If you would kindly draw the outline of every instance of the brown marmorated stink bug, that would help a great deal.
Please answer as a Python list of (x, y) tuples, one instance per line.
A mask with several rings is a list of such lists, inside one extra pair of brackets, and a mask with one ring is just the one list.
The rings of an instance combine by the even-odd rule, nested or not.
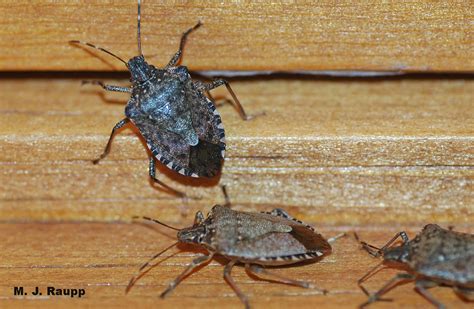
[[(387, 300), (380, 297), (400, 283), (408, 281), (415, 281), (415, 290), (422, 295), (433, 304), (439, 308), (444, 308), (443, 304), (437, 301), (426, 289), (437, 286), (451, 286), (464, 300), (474, 301), (474, 234), (462, 233), (444, 229), (434, 224), (428, 224), (423, 229), (414, 239), (410, 240), (405, 232), (399, 232), (385, 245), (381, 249), (361, 241), (364, 249), (370, 254), (376, 257), (383, 256), (383, 261), (373, 268), (358, 281), (359, 286), (369, 298), (361, 307), (379, 300)], [(384, 262), (398, 263), (407, 268), (407, 272), (398, 274), (390, 280), (378, 291), (374, 294), (370, 294), (362, 285), (364, 281), (376, 272)], [(391, 246), (400, 236), (403, 243), (398, 246)]]
[(120, 128), (131, 122), (137, 127), (144, 138), (152, 155), (149, 160), (149, 175), (153, 181), (177, 195), (184, 196), (184, 194), (168, 186), (155, 177), (155, 158), (169, 168), (185, 176), (211, 178), (218, 174), (221, 169), (225, 153), (225, 133), (221, 118), (208, 91), (224, 84), (230, 93), (241, 117), (245, 120), (249, 119), (236, 96), (227, 81), (220, 79), (216, 79), (209, 83), (192, 80), (186, 66), (179, 65), (187, 36), (201, 25), (200, 21), (192, 28), (183, 33), (178, 50), (163, 69), (159, 69), (147, 63), (142, 53), (140, 30), (140, 0), (138, 1), (137, 36), (139, 55), (132, 58), (127, 62), (109, 51), (89, 43), (74, 40), (69, 43), (86, 45), (104, 52), (123, 62), (131, 73), (131, 87), (124, 87), (104, 84), (100, 81), (84, 81), (100, 86), (107, 91), (130, 93), (131, 95), (125, 109), (125, 118), (118, 122), (113, 128), (108, 142), (102, 155), (92, 163), (96, 164), (109, 153), (113, 137)]
[(138, 279), (152, 268), (144, 270), (150, 263), (164, 252), (179, 243), (196, 244), (207, 250), (208, 254), (197, 258), (175, 279), (168, 286), (166, 290), (161, 293), (160, 297), (163, 298), (173, 290), (180, 282), (197, 268), (207, 263), (216, 255), (224, 257), (228, 262), (224, 269), (224, 278), (248, 309), (249, 303), (247, 297), (237, 286), (231, 276), (231, 270), (236, 263), (244, 264), (246, 272), (263, 279), (273, 281), (262, 276), (273, 278), (282, 283), (308, 288), (315, 288), (307, 282), (290, 279), (269, 271), (263, 266), (270, 266), (285, 265), (319, 258), (331, 252), (331, 242), (344, 235), (342, 234), (330, 239), (326, 240), (310, 226), (290, 216), (283, 209), (275, 209), (270, 212), (256, 213), (237, 211), (231, 209), (229, 200), (223, 187), (226, 198), (226, 206), (215, 205), (205, 219), (201, 211), (196, 212), (194, 223), (192, 227), (176, 229), (157, 220), (146, 217), (140, 217), (178, 231), (177, 235), (178, 241), (154, 256), (139, 268), (140, 274), (132, 278), (126, 290), (127, 293)]

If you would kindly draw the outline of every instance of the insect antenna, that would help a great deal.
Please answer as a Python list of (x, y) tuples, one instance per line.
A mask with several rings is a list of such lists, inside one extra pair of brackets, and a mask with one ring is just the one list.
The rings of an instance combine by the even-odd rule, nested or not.
[(152, 257), (143, 264), (140, 267), (137, 275), (132, 277), (129, 282), (125, 291), (125, 293), (128, 293), (129, 291), (133, 286), (136, 282), (138, 280), (150, 270), (151, 268), (147, 270), (143, 271), (146, 267), (150, 265), (151, 262), (157, 258), (170, 249), (178, 244), (180, 242), (175, 242)]
[(363, 246), (361, 247), (371, 255), (375, 257), (382, 255), (383, 251), (384, 248), (379, 248), (375, 246), (369, 244), (363, 241), (361, 241), (357, 233), (355, 232), (353, 233), (356, 240), (358, 242)]
[(151, 222), (157, 223), (161, 225), (177, 231), (180, 231), (181, 229), (176, 228), (161, 222), (159, 220), (150, 218), (149, 217), (141, 216), (133, 216), (132, 219), (143, 219), (149, 221), (153, 221)]
[(383, 254), (383, 252), (382, 248), (379, 248), (375, 246), (369, 244), (363, 241), (360, 242), (360, 243), (365, 251), (366, 251), (371, 255), (375, 257), (377, 257)]
[(141, 25), (140, 27), (141, 21), (141, 2), (142, 1), (138, 0), (138, 7), (137, 24), (137, 33), (138, 51), (140, 56), (142, 55), (141, 42)]
[(379, 263), (371, 269), (362, 277), (357, 281), (357, 283), (360, 289), (368, 296), (370, 295), (370, 294), (367, 289), (363, 286), (362, 285), (363, 282), (367, 280), (370, 276), (374, 274), (379, 267), (385, 262), (383, 261), (382, 261)]
[(125, 61), (121, 58), (109, 51), (103, 48), (90, 43), (77, 40), (72, 40), (68, 42), (72, 44), (79, 44), (88, 46), (106, 53), (114, 57), (122, 62), (127, 66), (127, 62)]

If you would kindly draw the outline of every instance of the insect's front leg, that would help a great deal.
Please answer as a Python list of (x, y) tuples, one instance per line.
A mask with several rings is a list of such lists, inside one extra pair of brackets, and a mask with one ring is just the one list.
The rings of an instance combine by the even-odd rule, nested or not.
[(182, 52), (184, 48), (184, 46), (186, 42), (187, 36), (192, 32), (201, 26), (202, 24), (199, 20), (198, 23), (193, 27), (189, 29), (183, 33), (181, 38), (179, 48), (172, 58), (166, 66), (165, 69), (167, 69), (171, 67), (173, 67), (180, 63), (182, 56)]
[(104, 90), (109, 91), (118, 92), (131, 93), (132, 91), (132, 89), (128, 87), (126, 87), (111, 85), (104, 84), (102, 81), (94, 80), (83, 80), (82, 83), (82, 85), (89, 84), (97, 85), (101, 86)]
[(108, 155), (110, 151), (112, 141), (117, 131), (118, 130), (131, 121), (127, 118), (124, 118), (116, 124), (112, 130), (111, 134), (108, 141), (104, 151), (100, 156), (100, 157), (92, 161), (93, 163), (94, 164), (98, 164), (97, 163)]
[(174, 280), (169, 284), (167, 289), (163, 292), (161, 293), (160, 297), (163, 298), (169, 293), (187, 276), (195, 269), (201, 265), (206, 263), (210, 261), (213, 256), (213, 252), (209, 255), (205, 256), (201, 256), (193, 260), (189, 266)]

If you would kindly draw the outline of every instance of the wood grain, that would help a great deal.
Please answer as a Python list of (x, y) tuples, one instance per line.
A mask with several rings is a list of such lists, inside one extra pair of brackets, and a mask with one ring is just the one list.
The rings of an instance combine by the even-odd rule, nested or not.
[[(143, 262), (173, 242), (173, 233), (158, 227), (139, 224), (90, 224), (50, 224), (0, 224), (0, 232), (3, 237), (0, 243), (0, 305), (4, 308), (17, 306), (28, 307), (46, 306), (56, 308), (67, 306), (81, 307), (102, 306), (126, 307), (149, 306), (164, 308), (188, 307), (192, 308), (219, 307), (242, 308), (241, 304), (231, 289), (222, 278), (224, 260), (215, 260), (187, 278), (164, 300), (157, 297), (195, 256), (204, 253), (185, 246), (166, 252), (161, 262), (138, 281), (128, 294), (123, 293), (126, 286)], [(346, 237), (333, 244), (333, 253), (316, 263), (273, 269), (277, 274), (309, 282), (318, 287), (327, 289), (329, 293), (325, 296), (314, 290), (255, 280), (247, 276), (242, 267), (235, 267), (232, 273), (235, 282), (249, 298), (251, 305), (255, 308), (290, 308), (298, 306), (304, 308), (352, 308), (367, 300), (355, 282), (380, 261), (360, 250), (353, 237)], [(428, 307), (429, 303), (413, 290), (413, 283), (400, 286), (388, 293), (386, 297), (393, 298), (394, 302), (374, 304), (374, 308), (417, 308)], [(382, 245), (398, 231), (406, 230), (411, 238), (420, 231), (421, 226), (409, 227), (403, 225), (380, 229), (355, 227), (362, 238), (376, 245)], [(472, 304), (462, 301), (450, 288), (430, 288), (432, 294), (449, 308), (472, 308)], [(86, 290), (84, 298), (53, 297), (45, 295), (46, 286), (61, 288), (82, 288)], [(373, 276), (365, 285), (371, 291), (376, 291), (399, 270), (385, 269)], [(28, 293), (37, 286), (45, 292), (39, 299), (28, 295), (23, 297), (13, 296), (13, 286), (23, 286)], [(353, 228), (323, 226), (316, 229), (328, 237)], [(473, 232), (472, 221), (470, 226), (458, 226), (455, 230)], [(179, 222), (184, 225), (190, 222)]]
[[(416, 1), (408, 2), (382, 2), (324, 1), (299, 3), (255, 1), (226, 1), (218, 3), (209, 1), (163, 2), (143, 1), (143, 52), (154, 63), (162, 67), (176, 51), (181, 33), (201, 20), (205, 25), (191, 36), (186, 47), (184, 63), (197, 70), (365, 70), (434, 72), (439, 71), (474, 72), (471, 1), (441, 2)], [(85, 40), (106, 48), (126, 59), (137, 54), (136, 35), (136, 1), (45, 1), (12, 1), (1, 0), (0, 5), (1, 26), (0, 31), (0, 70), (57, 70), (61, 71), (94, 70), (126, 70), (122, 64), (109, 56), (69, 45), (68, 40)]]
[[(110, 156), (96, 166), (89, 161), (98, 156), (106, 143), (113, 125), (122, 118), (126, 95), (113, 95), (91, 86), (80, 87), (80, 81), (75, 79), (19, 79), (4, 79), (0, 84), (0, 123), (0, 221), (128, 220), (133, 215), (148, 215), (171, 221), (180, 220), (183, 215), (191, 219), (196, 210), (208, 211), (212, 205), (224, 201), (217, 183), (227, 185), (231, 199), (238, 209), (263, 210), (281, 207), (307, 221), (330, 224), (355, 225), (359, 224), (382, 225), (403, 222), (413, 224), (436, 222), (456, 225), (474, 221), (474, 154), (473, 81), (469, 79), (304, 79), (235, 80), (232, 84), (242, 103), (250, 114), (266, 111), (266, 115), (247, 122), (242, 121), (230, 105), (219, 107), (227, 132), (228, 152), (221, 178), (208, 181), (186, 180), (160, 165), (158, 177), (170, 185), (186, 192), (192, 199), (184, 201), (152, 187), (148, 181), (146, 148), (129, 127), (116, 137)], [(213, 93), (222, 99), (227, 95), (222, 88)], [(117, 84), (127, 84), (124, 80), (108, 81)]]

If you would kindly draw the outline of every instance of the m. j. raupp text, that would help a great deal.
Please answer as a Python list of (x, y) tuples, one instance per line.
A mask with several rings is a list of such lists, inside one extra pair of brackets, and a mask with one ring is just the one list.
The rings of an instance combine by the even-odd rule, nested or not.
[(43, 296), (41, 295), (50, 296), (67, 296), (72, 298), (76, 297), (80, 298), (85, 295), (85, 289), (69, 288), (59, 288), (48, 286), (45, 290), (45, 294), (43, 289), (36, 287), (31, 290), (33, 291), (26, 291), (24, 287), (18, 286), (13, 287), (13, 292), (14, 296), (25, 296), (29, 295), (36, 296)]

